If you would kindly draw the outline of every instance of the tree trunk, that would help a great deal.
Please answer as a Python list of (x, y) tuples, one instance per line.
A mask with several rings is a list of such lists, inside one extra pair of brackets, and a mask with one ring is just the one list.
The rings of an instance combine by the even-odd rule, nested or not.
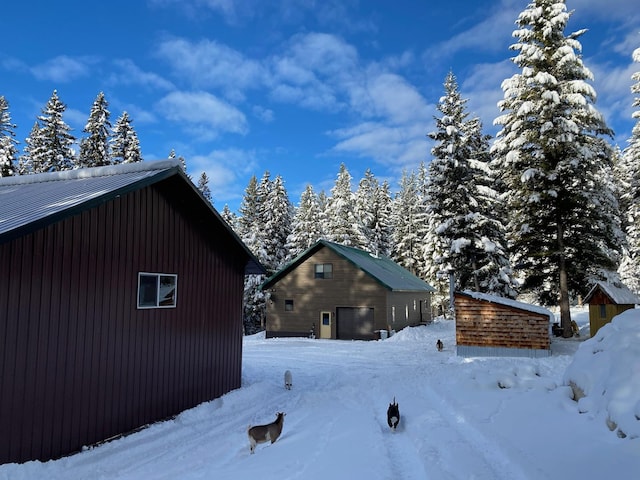
[(568, 338), (573, 336), (571, 321), (570, 307), (568, 287), (568, 280), (566, 268), (566, 262), (564, 248), (563, 232), (564, 232), (562, 223), (558, 220), (558, 237), (557, 241), (558, 245), (558, 249), (559, 291), (560, 321), (560, 325), (563, 330), (563, 337)]

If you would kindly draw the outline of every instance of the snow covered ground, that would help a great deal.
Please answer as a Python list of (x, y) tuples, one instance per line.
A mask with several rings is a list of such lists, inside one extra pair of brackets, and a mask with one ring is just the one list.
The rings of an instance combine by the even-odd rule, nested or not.
[[(261, 334), (244, 339), (243, 387), (220, 398), (182, 413), (174, 420), (158, 423), (138, 433), (57, 461), (0, 465), (0, 479), (252, 479), (332, 479), (573, 479), (634, 478), (640, 471), (640, 438), (633, 438), (640, 413), (640, 309), (632, 313), (633, 321), (620, 322), (609, 334), (628, 333), (635, 341), (617, 343), (604, 336), (585, 341), (587, 311), (583, 309), (573, 315), (584, 332), (581, 339), (553, 339), (553, 356), (541, 359), (515, 358), (460, 358), (455, 355), (453, 321), (441, 320), (428, 326), (405, 329), (387, 340), (370, 342), (297, 339), (265, 339)], [(245, 429), (250, 425), (272, 422), (277, 411), (286, 411), (283, 433), (275, 444), (261, 444), (251, 456)], [(573, 378), (594, 366), (594, 357), (606, 358), (606, 365), (594, 372), (581, 378), (588, 395), (578, 403), (572, 400), (570, 387), (563, 385), (566, 374)], [(386, 423), (386, 409), (395, 396), (402, 417), (397, 432), (391, 432)], [(606, 419), (612, 415), (622, 420), (629, 435), (624, 439), (607, 427)], [(284, 390), (283, 375), (287, 368), (293, 373), (293, 390)], [(439, 353), (434, 345), (439, 337), (444, 342), (445, 350)], [(616, 406), (609, 411), (609, 398)], [(602, 389), (615, 392), (611, 398)]]

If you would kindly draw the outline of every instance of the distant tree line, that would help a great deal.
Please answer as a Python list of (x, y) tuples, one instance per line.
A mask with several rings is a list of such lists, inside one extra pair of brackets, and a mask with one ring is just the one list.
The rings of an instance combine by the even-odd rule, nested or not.
[[(613, 135), (595, 106), (596, 93), (588, 82), (593, 77), (581, 59), (580, 31), (565, 36), (564, 30), (571, 15), (563, 1), (535, 0), (518, 16), (512, 61), (521, 71), (503, 82), (504, 99), (498, 104), (502, 114), (493, 122), (502, 127), (494, 140), (483, 134), (480, 119), (469, 117), (454, 74), (449, 72), (444, 83), (445, 93), (437, 105), (436, 130), (427, 134), (434, 143), (431, 162), (403, 175), (395, 196), (386, 182), (380, 184), (369, 169), (354, 190), (348, 169), (342, 165), (329, 196), (307, 186), (295, 208), (288, 199), (281, 176), (272, 181), (267, 171), (261, 180), (250, 179), (238, 217), (225, 207), (223, 215), (272, 274), (310, 245), (322, 238), (388, 256), (436, 287), (435, 305), (447, 306), (448, 275), (454, 276), (456, 289), (470, 289), (511, 298), (522, 295), (545, 306), (558, 305), (565, 335), (571, 335), (570, 303), (588, 292), (594, 281), (624, 282), (635, 292), (640, 292), (640, 110), (632, 115), (639, 121), (625, 150), (614, 149), (608, 141)], [(249, 278), (245, 290), (247, 329), (263, 322), (265, 301), (258, 278)], [(633, 78), (634, 107), (640, 107), (640, 71)], [(640, 48), (633, 53), (634, 62), (640, 62)]]
[[(26, 140), (21, 154), (17, 148), (18, 142), (15, 136), (16, 125), (12, 123), (7, 100), (4, 96), (0, 96), (0, 177), (70, 170), (78, 168), (95, 167), (143, 161), (139, 139), (128, 113), (125, 110), (112, 126), (107, 101), (103, 92), (98, 94), (92, 106), (89, 117), (83, 130), (84, 136), (78, 139), (71, 133), (71, 129), (64, 119), (65, 106), (55, 90), (37, 118)], [(211, 193), (208, 186), (209, 179), (204, 171), (199, 178), (197, 186), (206, 198), (212, 202)], [(183, 157), (179, 158), (186, 173), (186, 164)], [(169, 153), (169, 158), (177, 158), (173, 150)]]
[[(437, 103), (436, 129), (426, 135), (432, 140), (431, 161), (403, 174), (395, 195), (386, 181), (380, 183), (369, 169), (355, 187), (347, 167), (342, 164), (331, 192), (316, 192), (308, 184), (295, 207), (289, 199), (283, 179), (265, 172), (261, 179), (251, 177), (237, 215), (224, 206), (222, 215), (272, 275), (320, 238), (389, 256), (436, 288), (435, 304), (447, 308), (448, 275), (453, 275), (456, 290), (470, 289), (512, 298), (522, 294), (543, 305), (558, 305), (565, 335), (571, 335), (570, 302), (587, 292), (594, 280), (623, 281), (635, 292), (640, 292), (640, 109), (632, 113), (637, 122), (625, 149), (614, 148), (609, 142), (613, 133), (595, 106), (596, 93), (589, 83), (593, 76), (581, 59), (580, 31), (564, 34), (571, 14), (562, 0), (533, 0), (517, 18), (512, 61), (520, 71), (502, 82), (501, 115), (493, 122), (502, 127), (494, 140), (482, 133), (483, 126), (478, 118), (470, 118), (453, 72), (444, 79), (444, 94)], [(6, 100), (0, 96), (0, 176), (141, 161), (138, 141), (126, 111), (111, 129), (106, 101), (102, 93), (96, 98), (76, 156), (71, 147), (76, 141), (62, 118), (65, 107), (54, 92), (19, 154)], [(245, 287), (245, 330), (248, 334), (264, 324), (265, 298), (260, 288), (264, 276), (248, 276)], [(633, 108), (640, 108), (640, 71), (632, 75)], [(206, 174), (199, 178), (198, 188), (210, 199)], [(640, 49), (634, 50), (633, 60), (640, 63)]]

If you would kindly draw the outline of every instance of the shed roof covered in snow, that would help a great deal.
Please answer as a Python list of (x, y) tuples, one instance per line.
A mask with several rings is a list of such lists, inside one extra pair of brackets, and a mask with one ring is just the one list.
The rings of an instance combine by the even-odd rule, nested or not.
[(552, 322), (554, 319), (554, 314), (549, 310), (543, 307), (522, 302), (499, 296), (466, 290), (462, 293), (473, 298), (506, 306), (547, 316), (548, 316)]
[(594, 285), (585, 298), (585, 302), (589, 303), (597, 291), (600, 291), (609, 298), (612, 303), (619, 305), (631, 305), (640, 304), (640, 298), (628, 289), (625, 285), (621, 284), (615, 285), (608, 282), (598, 281)]

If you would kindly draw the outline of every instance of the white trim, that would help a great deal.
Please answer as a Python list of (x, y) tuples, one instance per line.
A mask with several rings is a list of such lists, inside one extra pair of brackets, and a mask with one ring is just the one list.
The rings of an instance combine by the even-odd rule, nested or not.
[[(177, 304), (177, 274), (162, 273), (154, 272), (138, 272), (138, 284), (136, 301), (137, 305), (137, 309), (157, 309), (176, 308)], [(141, 276), (154, 276), (157, 278), (156, 289), (156, 300), (155, 305), (140, 305), (141, 281)], [(160, 277), (173, 277), (174, 279), (173, 286), (174, 284), (173, 293), (173, 303), (170, 305), (161, 305), (161, 300), (160, 295), (161, 291), (160, 286)]]

